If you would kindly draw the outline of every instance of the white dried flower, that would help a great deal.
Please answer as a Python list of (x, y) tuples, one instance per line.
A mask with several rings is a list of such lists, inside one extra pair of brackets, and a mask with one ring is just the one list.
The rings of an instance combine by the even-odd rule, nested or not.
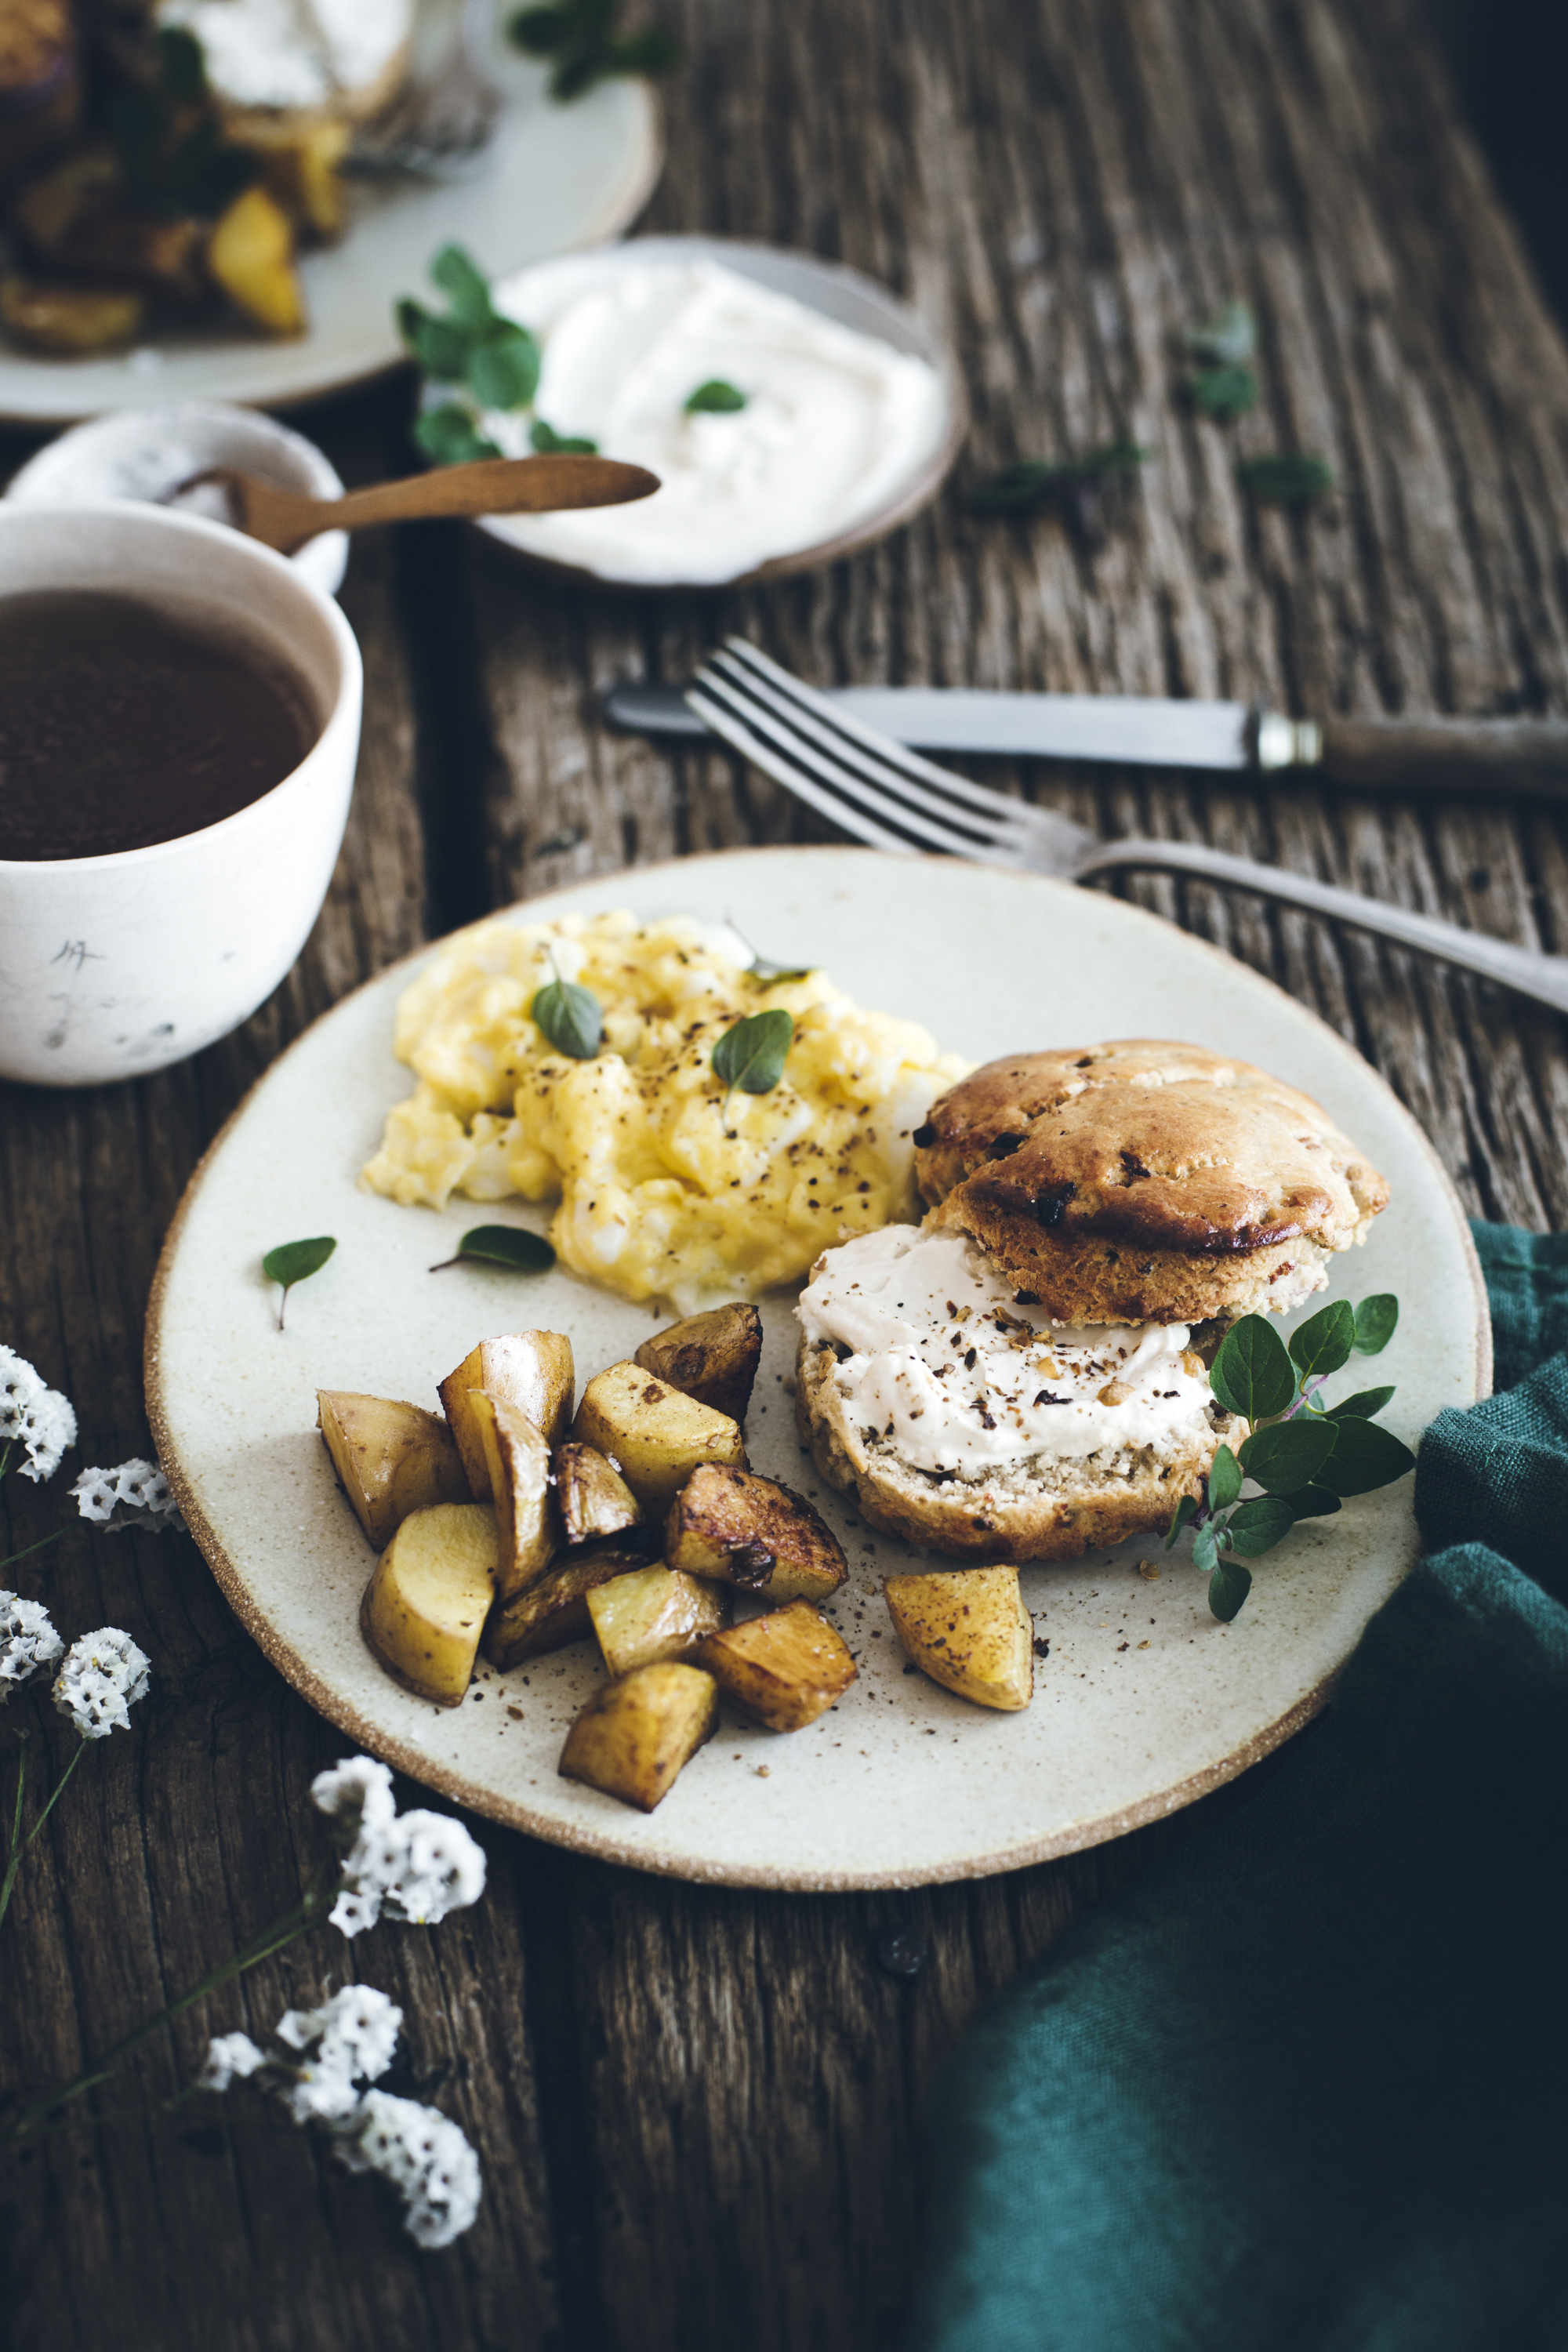
[(398, 1816), (388, 1768), (363, 1756), (344, 1760), (312, 1781), (312, 1801), (333, 1821), (335, 1839), (346, 1848), (342, 1864), (343, 1885), (329, 1917), (349, 1937), (376, 1924), (384, 1910), (390, 1918), (432, 1926), (456, 1909), (473, 1904), (484, 1891), (486, 1870), (485, 1854), (460, 1822), (421, 1809)]
[(341, 1760), (337, 1766), (316, 1776), (310, 1791), (316, 1807), (336, 1822), (335, 1834), (343, 1844), (353, 1845), (364, 1827), (381, 1829), (397, 1817), (391, 1772), (385, 1765), (364, 1756)]
[(79, 1638), (69, 1649), (52, 1689), (58, 1709), (68, 1717), (82, 1739), (104, 1738), (116, 1728), (130, 1728), (129, 1708), (147, 1695), (151, 1661), (129, 1635), (119, 1628), (106, 1627)]
[(9, 1695), (6, 1686), (19, 1685), (38, 1670), (53, 1665), (63, 1654), (65, 1645), (42, 1604), (0, 1590), (0, 1699)]
[(226, 2091), (234, 2080), (250, 2076), (268, 2063), (265, 2053), (244, 2032), (237, 2032), (212, 2040), (203, 2070), (195, 2087), (218, 2093)]
[(73, 1409), (64, 1395), (48, 1388), (35, 1368), (6, 1347), (0, 1347), (0, 1451), (20, 1443), (27, 1457), (19, 1466), (22, 1475), (35, 1482), (49, 1479), (59, 1465), (64, 1451), (76, 1443), (77, 1424)]
[(380, 1897), (346, 1887), (341, 1892), (328, 1916), (329, 1923), (336, 1927), (348, 1938), (377, 1924), (381, 1909)]
[(131, 1526), (157, 1532), (184, 1530), (185, 1524), (164, 1475), (155, 1463), (136, 1457), (112, 1469), (89, 1469), (83, 1472), (71, 1489), (82, 1517), (103, 1527), (107, 1532), (119, 1532)]
[(383, 1992), (368, 1986), (348, 1985), (314, 2011), (289, 2011), (277, 2027), (278, 2037), (294, 2049), (311, 2051), (322, 2067), (338, 2070), (353, 2080), (374, 2081), (392, 2063), (404, 2012)]
[(405, 2200), (405, 2227), (417, 2244), (427, 2251), (446, 2247), (476, 2220), (482, 2184), (479, 2159), (459, 2126), (435, 2108), (374, 2090), (366, 2095), (351, 2120), (338, 2129), (338, 2155), (351, 2171), (374, 2171), (391, 2180)]

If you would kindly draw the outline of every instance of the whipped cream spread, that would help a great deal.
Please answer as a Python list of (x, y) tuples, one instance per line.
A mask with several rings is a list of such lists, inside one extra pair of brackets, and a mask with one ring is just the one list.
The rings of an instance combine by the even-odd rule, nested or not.
[(201, 42), (212, 88), (228, 103), (243, 107), (312, 109), (353, 99), (385, 75), (412, 31), (415, 0), (161, 0), (156, 13), (159, 25), (189, 30)]
[(1212, 1396), (1206, 1372), (1189, 1349), (1187, 1326), (1054, 1326), (1039, 1307), (1019, 1299), (981, 1251), (963, 1234), (894, 1224), (846, 1242), (819, 1258), (797, 1308), (807, 1340), (849, 1350), (837, 1368), (836, 1381), (855, 1424), (887, 1441), (903, 1461), (922, 1471), (973, 1476), (1037, 1459), (1078, 1462), (1107, 1450), (1131, 1458), (1138, 1450), (1205, 1433)]
[[(937, 373), (924, 361), (847, 327), (716, 262), (640, 260), (635, 241), (610, 257), (567, 257), (521, 272), (493, 289), (495, 309), (531, 329), (543, 349), (533, 414), (563, 436), (592, 438), (602, 455), (647, 467), (660, 477), (660, 490), (635, 505), (495, 521), (494, 528), (527, 551), (627, 583), (719, 583), (837, 536), (879, 509), (942, 440), (947, 406)], [(486, 412), (483, 428), (507, 456), (529, 455), (530, 415)], [(746, 404), (731, 413), (688, 413), (689, 395), (715, 380), (734, 386)]]

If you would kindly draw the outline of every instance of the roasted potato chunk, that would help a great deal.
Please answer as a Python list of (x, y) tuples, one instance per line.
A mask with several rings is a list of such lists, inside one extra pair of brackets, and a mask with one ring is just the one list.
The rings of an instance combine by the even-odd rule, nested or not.
[(697, 1576), (721, 1580), (775, 1601), (826, 1600), (846, 1581), (845, 1555), (825, 1522), (806, 1500), (777, 1482), (742, 1469), (706, 1465), (693, 1474), (670, 1509), (665, 1531), (665, 1556), (669, 1565)]
[(613, 1546), (557, 1560), (539, 1580), (492, 1610), (482, 1643), (486, 1655), (503, 1672), (529, 1658), (552, 1651), (593, 1634), (586, 1597), (594, 1589), (644, 1564), (641, 1556)]
[(763, 1336), (761, 1318), (756, 1307), (745, 1302), (736, 1302), (679, 1321), (641, 1344), (633, 1360), (685, 1394), (742, 1423), (749, 1402), (760, 1359)]
[(145, 326), (146, 302), (139, 292), (50, 282), (13, 274), (0, 280), (0, 324), (16, 342), (53, 356), (73, 357), (119, 347), (135, 341)]
[(389, 1544), (400, 1523), (416, 1510), (441, 1503), (468, 1503), (470, 1494), (450, 1430), (442, 1418), (411, 1404), (357, 1393), (318, 1391), (318, 1424), (337, 1475), (368, 1538), (380, 1550)]
[(641, 1507), (622, 1476), (595, 1447), (573, 1440), (554, 1449), (553, 1466), (564, 1541), (569, 1545), (610, 1538), (638, 1526), (644, 1520)]
[(50, 269), (114, 284), (127, 280), (177, 304), (198, 304), (209, 295), (210, 284), (204, 263), (208, 234), (206, 224), (193, 215), (138, 211), (128, 201), (120, 160), (110, 148), (86, 148), (73, 153), (20, 192), (12, 216), (28, 250)]
[(832, 1705), (857, 1677), (857, 1666), (841, 1635), (805, 1601), (799, 1601), (705, 1638), (695, 1653), (695, 1661), (714, 1675), (720, 1688), (770, 1730), (787, 1733), (806, 1727)]
[(599, 1691), (569, 1729), (558, 1769), (561, 1776), (576, 1780), (647, 1812), (654, 1811), (694, 1751), (713, 1734), (718, 1719), (718, 1689), (711, 1675), (679, 1661), (663, 1661), (644, 1666)]
[(213, 279), (242, 311), (273, 334), (289, 335), (301, 333), (307, 322), (303, 297), (294, 258), (294, 230), (288, 215), (265, 187), (258, 184), (241, 194), (213, 226), (205, 259)]
[(730, 1622), (730, 1594), (721, 1587), (704, 1583), (659, 1563), (620, 1575), (588, 1592), (586, 1606), (610, 1675), (619, 1677), (657, 1661), (686, 1656), (705, 1635), (717, 1632)]
[(468, 1401), (478, 1391), (517, 1407), (552, 1447), (563, 1438), (571, 1417), (575, 1375), (571, 1343), (564, 1335), (531, 1329), (482, 1341), (439, 1386), (439, 1394), (476, 1500), (489, 1499), (489, 1475), (484, 1441)]
[(531, 1421), (508, 1400), (481, 1391), (469, 1392), (468, 1408), (485, 1447), (487, 1473), (497, 1519), (498, 1554), (495, 1580), (496, 1597), (503, 1602), (542, 1578), (558, 1545), (560, 1521), (552, 1478), (550, 1448)]
[(339, 171), (350, 149), (351, 132), (348, 124), (328, 115), (310, 115), (293, 110), (281, 114), (259, 110), (231, 112), (225, 122), (226, 139), (254, 154), (260, 163), (263, 186), (292, 220), (324, 240), (341, 235), (344, 221), (343, 188)]
[(737, 1422), (687, 1396), (629, 1360), (608, 1368), (587, 1384), (574, 1426), (573, 1436), (605, 1454), (643, 1504), (664, 1507), (702, 1463), (743, 1464), (745, 1456)]
[(438, 1505), (416, 1511), (403, 1522), (375, 1566), (362, 1602), (359, 1623), (366, 1643), (393, 1677), (416, 1695), (447, 1706), (460, 1704), (468, 1689), (479, 1643), (492, 1601), (497, 1549), (495, 1515), (489, 1507), (468, 1503)]
[(884, 1579), (884, 1594), (897, 1633), (912, 1662), (932, 1679), (977, 1705), (1014, 1711), (1028, 1705), (1033, 1692), (1033, 1626), (1020, 1598), (1016, 1567), (997, 1566), (926, 1574), (900, 1574)]

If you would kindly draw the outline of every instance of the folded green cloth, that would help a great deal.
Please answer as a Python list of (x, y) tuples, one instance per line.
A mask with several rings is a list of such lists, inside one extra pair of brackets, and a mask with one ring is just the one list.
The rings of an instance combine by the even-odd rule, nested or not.
[(907, 2338), (921, 2352), (1560, 2352), (1568, 2342), (1568, 2044), (1560, 2007), (1568, 1936), (1568, 1239), (1478, 1226), (1504, 1390), (1466, 1412), (1444, 1412), (1422, 1441), (1415, 1498), (1427, 1556), (1371, 1623), (1325, 1714), (1284, 1748), (1186, 1814), (1157, 1871), (1082, 1924), (977, 2024), (939, 2080), (931, 2116), (923, 2261)]

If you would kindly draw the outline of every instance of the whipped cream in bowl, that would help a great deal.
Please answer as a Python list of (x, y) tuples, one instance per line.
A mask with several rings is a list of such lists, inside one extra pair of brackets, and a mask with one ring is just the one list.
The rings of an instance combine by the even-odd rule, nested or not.
[[(484, 412), (480, 429), (508, 456), (527, 456), (536, 418), (563, 437), (592, 439), (603, 455), (646, 466), (660, 477), (660, 491), (633, 506), (528, 517), (485, 518), (479, 528), (530, 559), (605, 582), (643, 588), (735, 584), (806, 569), (868, 544), (906, 520), (935, 494), (958, 452), (968, 415), (953, 356), (915, 310), (860, 274), (805, 255), (704, 237), (646, 238), (532, 266), (493, 288), (496, 310), (529, 327), (542, 346), (542, 373), (531, 413)], [(688, 407), (692, 394), (712, 384), (732, 389), (740, 402), (725, 408)]]

